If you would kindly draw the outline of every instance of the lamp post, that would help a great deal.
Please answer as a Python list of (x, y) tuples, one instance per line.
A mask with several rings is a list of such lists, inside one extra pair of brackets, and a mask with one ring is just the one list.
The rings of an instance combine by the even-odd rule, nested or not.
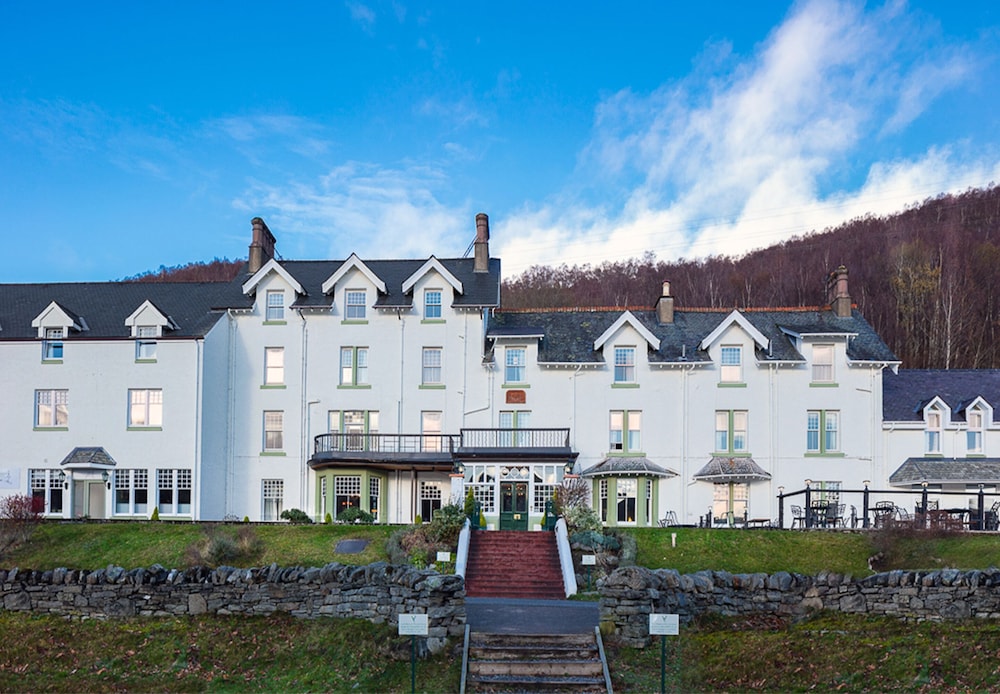
[(811, 500), (811, 489), (812, 479), (807, 479), (804, 481), (805, 485), (805, 503), (806, 525), (807, 528), (811, 528), (813, 524), (813, 518)]
[(863, 494), (863, 519), (862, 524), (866, 530), (869, 526), (869, 490), (870, 480), (864, 480), (863, 483), (864, 487)]
[(778, 526), (780, 530), (784, 528), (783, 518), (784, 498), (784, 491), (785, 487), (783, 485), (779, 485), (778, 490), (778, 499), (779, 503), (778, 510)]

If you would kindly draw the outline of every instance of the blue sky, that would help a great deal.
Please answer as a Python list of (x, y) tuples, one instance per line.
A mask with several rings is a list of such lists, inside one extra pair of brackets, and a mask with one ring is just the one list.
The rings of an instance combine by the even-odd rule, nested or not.
[(506, 277), (535, 264), (592, 263), (653, 253), (662, 260), (740, 253), (869, 213), (890, 213), (940, 193), (1000, 182), (1000, 13), (991, 2), (850, 3), (819, 0), (798, 3), (544, 2), (115, 3), (8, 2), (0, 5), (0, 197), (4, 246), (0, 282), (102, 281), (192, 261), (246, 257), (251, 217), (262, 216), (278, 238), (278, 252), (287, 259), (460, 256), (474, 237), (474, 214), (490, 214), (492, 254), (501, 256)]

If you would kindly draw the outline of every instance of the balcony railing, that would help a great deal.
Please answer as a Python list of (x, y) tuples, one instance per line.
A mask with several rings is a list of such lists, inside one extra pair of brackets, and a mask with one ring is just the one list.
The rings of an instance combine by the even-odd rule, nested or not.
[(568, 449), (570, 445), (569, 428), (547, 429), (503, 429), (491, 428), (487, 429), (463, 428), (460, 432), (460, 438), (459, 447), (463, 449), (478, 448), (551, 448)]
[(315, 436), (315, 454), (348, 453), (378, 453), (382, 454), (405, 453), (451, 453), (454, 447), (454, 436), (437, 434), (370, 434), (348, 433), (330, 433)]

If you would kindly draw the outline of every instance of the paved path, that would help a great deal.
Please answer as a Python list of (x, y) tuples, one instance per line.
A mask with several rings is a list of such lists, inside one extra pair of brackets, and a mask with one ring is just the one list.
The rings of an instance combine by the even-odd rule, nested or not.
[(499, 598), (466, 598), (467, 621), (473, 631), (491, 633), (558, 634), (593, 633), (593, 628), (599, 625), (599, 608), (597, 602), (589, 602), (558, 600), (530, 600)]

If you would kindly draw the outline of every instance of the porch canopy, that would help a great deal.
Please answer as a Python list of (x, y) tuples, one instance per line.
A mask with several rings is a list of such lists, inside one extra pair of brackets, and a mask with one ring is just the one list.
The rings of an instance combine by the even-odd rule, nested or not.
[(772, 479), (771, 475), (765, 471), (750, 457), (729, 457), (715, 456), (700, 470), (692, 476), (695, 480), (714, 483), (747, 483)]
[(607, 458), (598, 464), (581, 473), (581, 477), (622, 476), (643, 476), (676, 477), (678, 473), (670, 469), (658, 465), (643, 456), (628, 457), (616, 456)]
[(908, 458), (889, 478), (890, 486), (907, 487), (924, 483), (935, 484), (996, 485), (1000, 484), (1000, 458), (936, 458)]

